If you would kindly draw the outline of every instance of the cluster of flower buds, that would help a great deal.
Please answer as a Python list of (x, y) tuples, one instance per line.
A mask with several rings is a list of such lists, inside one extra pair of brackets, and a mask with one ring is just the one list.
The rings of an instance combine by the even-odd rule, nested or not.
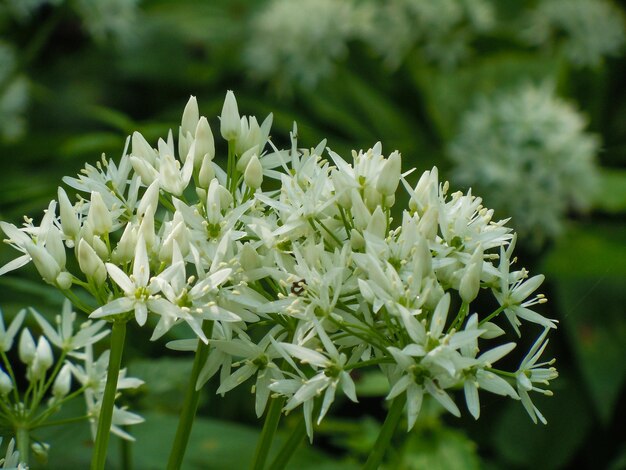
[[(168, 343), (174, 349), (195, 350), (200, 342), (210, 345), (208, 358), (199, 376), (198, 387), (219, 373), (218, 393), (223, 394), (252, 379), (257, 413), (261, 416), (271, 394), (285, 396), (285, 413), (302, 406), (309, 435), (313, 433), (313, 413), (320, 422), (340, 390), (351, 401), (358, 401), (352, 370), (379, 369), (389, 379), (388, 399), (405, 394), (409, 429), (415, 424), (424, 396), (429, 395), (455, 416), (461, 414), (450, 392), (462, 387), (470, 414), (479, 417), (479, 389), (521, 400), (533, 419), (545, 420), (532, 403), (529, 392), (551, 393), (540, 387), (558, 375), (550, 363), (538, 362), (555, 322), (532, 310), (546, 299), (536, 292), (544, 278), (514, 267), (515, 234), (472, 194), (449, 193), (448, 183), (440, 183), (436, 167), (425, 173), (413, 185), (401, 170), (401, 155), (396, 151), (385, 157), (380, 143), (347, 159), (326, 148), (325, 140), (313, 149), (299, 149), (295, 124), (289, 149), (277, 149), (269, 138), (271, 115), (260, 126), (254, 117), (241, 117), (233, 93), (228, 91), (220, 119), (220, 134), (229, 146), (225, 169), (220, 166), (210, 122), (200, 115), (195, 97), (190, 99), (184, 111), (176, 146), (171, 132), (153, 147), (138, 132), (132, 136), (118, 165), (105, 158), (95, 166), (87, 165), (80, 176), (63, 180), (80, 194), (73, 203), (62, 188), (37, 227), (29, 218), (21, 228), (2, 222), (9, 244), (24, 254), (1, 269), (2, 274), (32, 260), (45, 281), (54, 285), (92, 317), (113, 321), (130, 318), (152, 327), (155, 340), (183, 322), (193, 329), (195, 338)], [(492, 365), (513, 350), (515, 343), (501, 341), (506, 323), (519, 335), (538, 327), (538, 340), (516, 371), (501, 370)], [(86, 369), (71, 368), (84, 386), (90, 374)], [(78, 288), (92, 295), (93, 302), (85, 305), (75, 293)], [(409, 200), (406, 209), (396, 208), (396, 200)], [(99, 372), (100, 359), (90, 367)], [(79, 263), (65, 263), (73, 255)]]

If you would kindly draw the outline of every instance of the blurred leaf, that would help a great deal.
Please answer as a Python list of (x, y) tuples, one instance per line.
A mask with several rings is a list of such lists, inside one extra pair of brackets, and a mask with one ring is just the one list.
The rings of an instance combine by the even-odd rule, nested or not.
[(99, 106), (93, 106), (88, 109), (88, 115), (93, 119), (102, 123), (107, 124), (114, 128), (119, 130), (126, 134), (130, 134), (137, 128), (137, 124), (125, 114), (116, 110), (110, 108)]
[[(203, 470), (209, 468), (213, 470), (230, 470), (234, 468), (247, 468), (251, 463), (259, 433), (255, 428), (228, 422), (197, 417), (195, 421), (186, 454), (183, 468), (187, 470)], [(133, 468), (137, 470), (153, 470), (165, 468), (178, 420), (177, 416), (153, 412), (142, 414), (147, 421), (128, 429), (137, 440), (132, 446)], [(88, 468), (92, 449), (86, 426), (68, 426), (59, 428), (45, 437), (52, 446), (51, 457), (57, 468)], [(307, 446), (301, 446), (293, 457), (287, 468), (301, 470), (351, 470), (359, 467), (340, 461), (335, 462), (326, 455)], [(120, 469), (120, 440), (114, 437), (110, 441), (107, 469)], [(273, 452), (277, 451), (284, 440), (285, 435), (278, 435), (274, 444)], [(60, 449), (72, 450), (59, 452)]]
[(365, 371), (355, 382), (358, 396), (371, 397), (378, 397), (386, 395), (389, 391), (389, 382), (386, 376), (381, 371)]
[(507, 462), (520, 468), (549, 469), (563, 468), (584, 441), (591, 425), (590, 414), (579, 385), (562, 376), (554, 384), (554, 397), (548, 398), (536, 393), (532, 396), (533, 401), (547, 418), (548, 425), (534, 424), (529, 417), (520, 402), (509, 401), (495, 427), (490, 431), (496, 450)]
[(606, 169), (601, 172), (600, 190), (594, 205), (602, 210), (612, 213), (618, 213), (626, 211), (626, 170), (616, 169)]
[(610, 421), (620, 391), (626, 377), (626, 301), (626, 227), (602, 225), (588, 226), (573, 229), (559, 242), (546, 261), (543, 270), (555, 286), (558, 304), (564, 314), (561, 321), (601, 419), (606, 423)]
[(480, 468), (480, 461), (476, 452), (476, 445), (466, 436), (462, 432), (442, 426), (426, 429), (414, 432), (409, 435), (399, 462), (395, 462), (387, 468), (401, 470), (417, 470), (421, 469), (438, 470), (474, 470)]
[[(90, 156), (89, 163), (93, 164), (99, 158), (102, 153), (111, 152), (118, 149), (121, 154), (123, 143), (123, 138), (119, 133), (109, 132), (91, 132), (86, 134), (76, 136), (69, 139), (61, 146), (60, 151), (61, 155), (66, 158), (73, 158), (77, 157)], [(113, 155), (117, 158), (117, 154)]]

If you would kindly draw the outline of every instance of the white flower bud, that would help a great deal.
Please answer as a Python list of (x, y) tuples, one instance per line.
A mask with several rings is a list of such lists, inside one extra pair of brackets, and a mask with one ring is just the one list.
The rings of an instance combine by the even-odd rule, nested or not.
[(211, 129), (206, 117), (202, 116), (199, 120), (195, 131), (194, 154), (194, 167), (199, 168), (202, 163), (204, 156), (208, 155), (209, 159), (213, 160), (215, 153), (214, 137)]
[(59, 209), (61, 221), (61, 226), (64, 234), (68, 237), (74, 240), (77, 236), (80, 230), (80, 223), (77, 216), (76, 211), (63, 188), (59, 187), (58, 191)]
[(480, 287), (480, 278), (482, 273), (483, 263), (483, 252), (479, 245), (475, 251), (465, 269), (465, 271), (461, 278), (459, 289), (459, 293), (464, 303), (471, 303), (478, 295)]
[(160, 184), (166, 192), (179, 196), (181, 195), (184, 189), (181, 179), (181, 173), (180, 162), (171, 155), (167, 154), (161, 157), (159, 173), (159, 180)]
[(61, 369), (58, 374), (55, 380), (53, 385), (52, 392), (53, 396), (58, 399), (65, 397), (69, 392), (71, 388), (71, 370), (68, 364), (65, 364)]
[(191, 133), (193, 137), (199, 120), (199, 111), (196, 97), (191, 95), (184, 109), (181, 122), (181, 131), (186, 134), (187, 133)]
[[(199, 171), (198, 180), (198, 185), (202, 188), (207, 189), (209, 186), (212, 179), (215, 178), (215, 172), (213, 168), (213, 164), (211, 159), (208, 155), (204, 155), (201, 166)], [(203, 198), (199, 198), (202, 200)]]
[(350, 238), (351, 248), (355, 251), (359, 251), (365, 247), (365, 241), (363, 237), (357, 230), (353, 229), (352, 228), (350, 234)]
[(261, 258), (256, 251), (251, 245), (250, 243), (246, 243), (242, 248), (239, 253), (239, 259), (241, 267), (246, 271), (251, 271), (258, 268), (262, 266)]
[(253, 189), (256, 189), (260, 187), (263, 181), (263, 169), (257, 156), (253, 155), (250, 160), (248, 164), (244, 173), (244, 181), (247, 186)]
[(27, 328), (24, 328), (21, 333), (19, 342), (18, 351), (19, 357), (22, 362), (28, 365), (32, 363), (35, 357), (36, 351), (36, 347), (35, 342), (32, 336)]
[(382, 194), (386, 196), (394, 195), (397, 189), (400, 180), (401, 170), (401, 157), (399, 151), (394, 151), (385, 162), (378, 176), (376, 184), (376, 189)]
[(1, 369), (0, 370), (0, 396), (5, 396), (9, 394), (13, 389), (14, 386), (12, 381), (10, 377)]
[(131, 261), (134, 257), (134, 253), (137, 242), (137, 227), (129, 223), (125, 228), (125, 229), (118, 243), (111, 256), (113, 263), (118, 264), (122, 264)]
[(60, 268), (64, 269), (66, 262), (66, 258), (65, 247), (61, 237), (61, 233), (55, 226), (51, 227), (46, 235), (46, 243), (45, 245), (46, 249), (56, 261)]
[(45, 370), (47, 370), (51, 367), (54, 362), (52, 351), (49, 343), (45, 337), (41, 336), (38, 341), (36, 349), (35, 361), (39, 362), (40, 366)]
[[(134, 132), (132, 136), (132, 155), (145, 163), (148, 163), (151, 167), (155, 163), (157, 156), (156, 152), (139, 132)], [(132, 162), (132, 156), (131, 159)]]
[(25, 248), (32, 259), (38, 272), (45, 281), (51, 284), (55, 284), (57, 277), (61, 271), (61, 269), (57, 262), (47, 250), (39, 245), (29, 244)]
[(366, 184), (364, 190), (364, 195), (363, 200), (366, 206), (371, 213), (378, 207), (382, 204), (382, 194), (378, 192), (374, 186), (370, 184)]
[(160, 188), (158, 180), (155, 181), (149, 185), (144, 194), (137, 208), (137, 215), (141, 217), (145, 215), (149, 207), (154, 214), (158, 205)]
[(90, 206), (87, 218), (88, 222), (92, 228), (94, 234), (99, 235), (111, 232), (112, 226), (112, 217), (100, 194), (95, 191), (91, 191)]
[(106, 280), (107, 274), (106, 268), (102, 260), (91, 246), (83, 239), (81, 239), (78, 246), (78, 261), (80, 269), (87, 277), (92, 279), (96, 285), (100, 285)]
[(378, 206), (374, 211), (369, 221), (367, 226), (366, 231), (372, 234), (381, 239), (385, 239), (386, 231), (387, 219), (380, 206)]
[(107, 246), (104, 242), (100, 237), (94, 235), (92, 238), (91, 245), (99, 257), (104, 261), (109, 258), (109, 250)]
[(59, 289), (64, 290), (65, 290), (69, 289), (72, 285), (73, 281), (73, 277), (70, 273), (66, 271), (61, 271), (55, 280), (55, 284), (57, 285)]
[(148, 186), (154, 182), (158, 178), (159, 174), (151, 164), (144, 160), (140, 158), (133, 155), (130, 158), (131, 163), (135, 171), (140, 177), (143, 184)]
[(354, 188), (351, 193), (351, 207), (350, 207), (352, 216), (353, 216), (355, 227), (362, 230), (366, 228), (369, 222), (371, 216), (369, 210), (365, 205), (359, 193)]
[(258, 146), (254, 146), (244, 152), (239, 158), (236, 165), (237, 170), (242, 173), (244, 172), (253, 155), (258, 155)]
[[(139, 228), (138, 235), (143, 236), (145, 242), (148, 249), (151, 249), (154, 245), (156, 241), (155, 228), (155, 224), (154, 220), (153, 211), (147, 211), (147, 212), (142, 221)], [(134, 259), (134, 255), (135, 247), (132, 247), (133, 255)]]
[(220, 131), (223, 138), (228, 141), (235, 140), (238, 138), (241, 130), (241, 126), (239, 113), (235, 96), (233, 92), (229, 90), (226, 95), (220, 118)]

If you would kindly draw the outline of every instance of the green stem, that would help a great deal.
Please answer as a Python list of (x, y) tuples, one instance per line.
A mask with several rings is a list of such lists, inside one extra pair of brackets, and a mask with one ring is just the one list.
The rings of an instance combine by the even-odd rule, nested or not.
[(254, 470), (263, 470), (274, 436), (276, 432), (281, 415), (282, 409), (285, 399), (282, 397), (270, 398), (271, 403), (267, 412), (263, 428), (255, 452), (252, 468)]
[(116, 392), (123, 351), (126, 332), (126, 320), (118, 320), (113, 323), (111, 337), (111, 343), (110, 356), (104, 395), (98, 421), (98, 425), (94, 451), (92, 457), (91, 470), (104, 470), (106, 462), (107, 451)]
[(272, 470), (283, 470), (303, 440), (306, 435), (306, 424), (303, 416), (302, 416), (294, 429), (293, 429), (289, 438), (282, 447), (278, 454), (269, 467)]
[(405, 394), (402, 394), (394, 399), (379, 434), (373, 449), (370, 454), (363, 469), (364, 470), (377, 470), (382, 461), (385, 453), (388, 448), (395, 430), (401, 418), (406, 398)]
[[(198, 377), (208, 357), (210, 346), (198, 340), (198, 346), (196, 352), (189, 382), (187, 388), (180, 416), (176, 433), (170, 454), (167, 467), (168, 470), (177, 470), (181, 468), (182, 463), (188, 442), (198, 405), (200, 393), (196, 386)], [(210, 339), (212, 335), (213, 321), (204, 321), (202, 326), (206, 337)]]
[(30, 438), (29, 433), (29, 429), (22, 426), (18, 426), (16, 430), (17, 449), (19, 453), (19, 460), (25, 464), (28, 464), (29, 458)]

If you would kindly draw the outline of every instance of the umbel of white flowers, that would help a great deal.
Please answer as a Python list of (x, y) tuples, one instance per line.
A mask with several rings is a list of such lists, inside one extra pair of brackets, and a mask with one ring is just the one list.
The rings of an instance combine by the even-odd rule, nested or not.
[[(515, 266), (515, 234), (471, 193), (449, 192), (449, 184), (439, 182), (437, 168), (427, 171), (412, 185), (401, 171), (401, 155), (394, 151), (386, 158), (379, 143), (346, 159), (326, 147), (325, 140), (312, 149), (299, 149), (295, 124), (289, 149), (277, 149), (269, 138), (272, 115), (259, 124), (255, 117), (240, 116), (234, 94), (228, 91), (220, 118), (220, 134), (228, 143), (228, 156), (217, 155), (213, 131), (192, 97), (185, 107), (176, 143), (172, 132), (153, 145), (137, 132), (132, 135), (118, 164), (104, 158), (94, 166), (88, 164), (78, 177), (63, 180), (80, 195), (73, 199), (60, 187), (57, 201), (52, 201), (39, 224), (28, 218), (21, 228), (2, 221), (8, 243), (22, 254), (0, 270), (1, 275), (32, 261), (45, 282), (54, 285), (94, 318), (131, 318), (152, 328), (155, 340), (183, 322), (195, 332), (194, 338), (168, 343), (174, 349), (195, 350), (200, 341), (209, 344), (209, 354), (197, 384), (200, 388), (212, 375), (220, 374), (220, 395), (251, 381), (258, 415), (262, 415), (270, 394), (286, 396), (284, 412), (302, 407), (310, 437), (313, 432), (313, 414), (319, 424), (338, 393), (358, 401), (352, 370), (380, 369), (389, 381), (387, 400), (405, 394), (409, 429), (415, 425), (424, 396), (431, 396), (453, 415), (461, 414), (451, 390), (462, 388), (469, 413), (479, 418), (479, 392), (489, 392), (520, 400), (533, 420), (546, 421), (531, 401), (532, 392), (550, 395), (545, 386), (558, 375), (551, 362), (539, 361), (554, 323), (533, 309), (546, 299), (536, 292), (544, 278)], [(514, 371), (501, 370), (494, 364), (515, 349), (515, 343), (501, 341), (507, 326), (519, 335), (536, 333), (538, 339)], [(391, 215), (399, 186), (410, 200), (396, 221)], [(94, 300), (89, 306), (80, 301), (75, 290), (85, 290)], [(489, 299), (498, 309), (485, 312), (477, 298)], [(214, 322), (210, 336), (201, 327), (203, 321)], [(274, 189), (263, 189), (268, 179)]]

